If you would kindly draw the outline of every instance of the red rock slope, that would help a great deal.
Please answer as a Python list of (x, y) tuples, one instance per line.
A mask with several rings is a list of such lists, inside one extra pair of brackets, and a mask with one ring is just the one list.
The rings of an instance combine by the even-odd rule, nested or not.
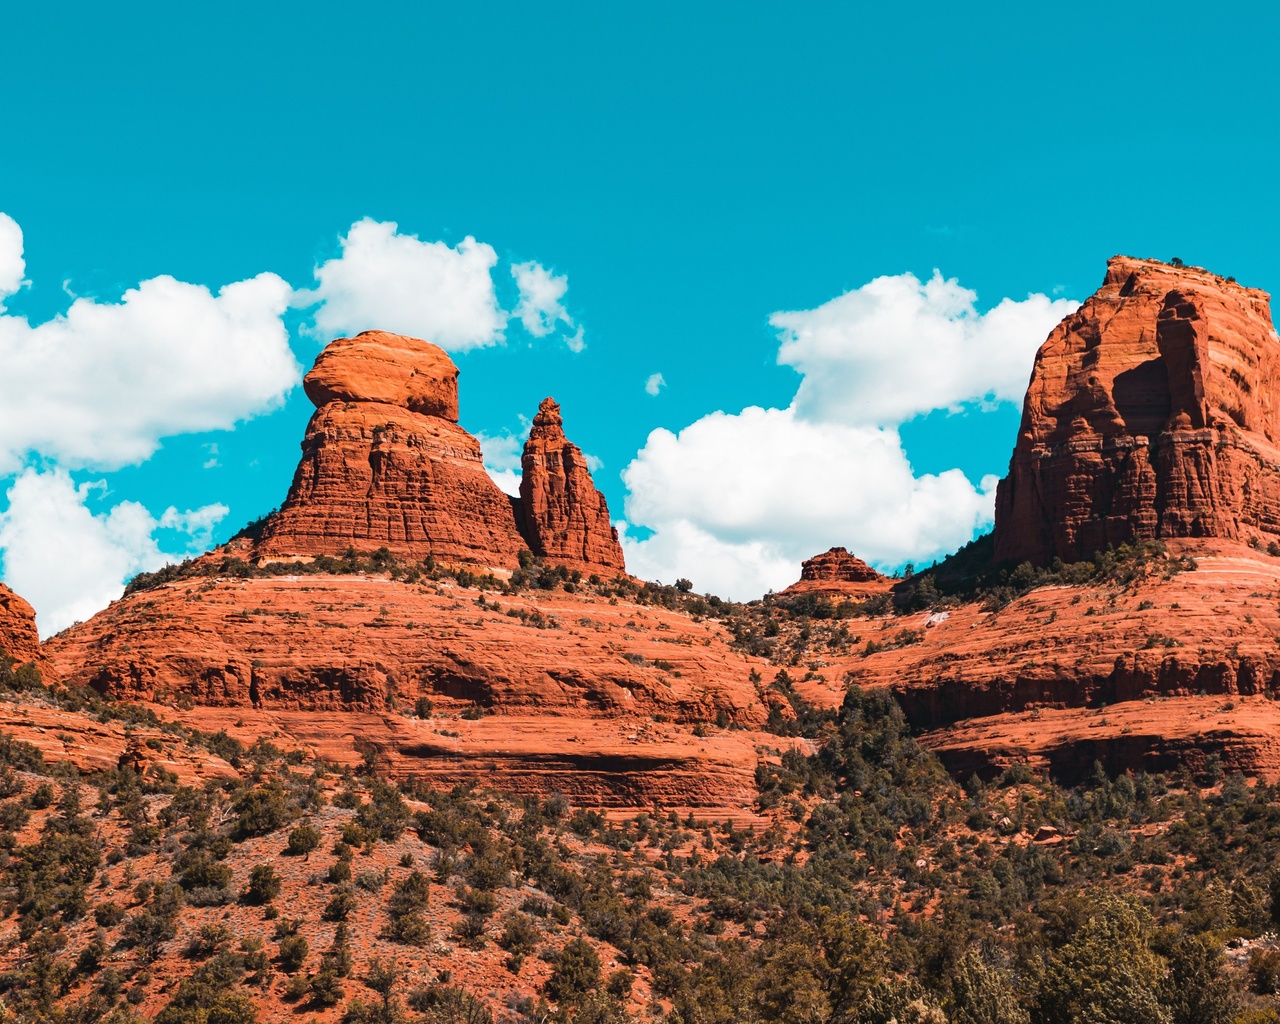
[(816, 676), (796, 685), (807, 698), (825, 706), (840, 701), (845, 678), (868, 687), (891, 687), (923, 741), (961, 777), (1021, 761), (1052, 769), (1066, 779), (1083, 777), (1099, 759), (1115, 770), (1171, 770), (1183, 765), (1198, 769), (1214, 754), (1230, 769), (1280, 779), (1280, 630), (1280, 559), (1232, 541), (1169, 541), (1176, 551), (1195, 553), (1198, 569), (1166, 578), (1158, 572), (1135, 582), (1040, 588), (997, 610), (975, 602), (948, 609), (847, 623), (859, 641), (846, 656), (825, 656)]
[(1209, 537), (1268, 540), (1280, 533), (1280, 392), (1280, 342), (1272, 325), (1268, 295), (1199, 269), (1116, 256), (1109, 262), (1102, 288), (1054, 330), (1037, 355), (1009, 473), (998, 489), (995, 533), (996, 559), (1046, 563), (1056, 556), (1071, 562), (1132, 538)]
[[(478, 604), (479, 592), (444, 583), (414, 584), (373, 576), (306, 576), (241, 579), (192, 578), (135, 594), (49, 641), (45, 648), (66, 681), (118, 697), (190, 708), (189, 721), (209, 730), (245, 726), (247, 740), (276, 732), (339, 762), (357, 761), (363, 749), (378, 749), (393, 773), (417, 773), (449, 785), (470, 777), (517, 792), (561, 791), (598, 804), (704, 806), (739, 810), (753, 800), (757, 741), (777, 745), (777, 737), (754, 737), (750, 731), (768, 717), (757, 683), (769, 666), (734, 651), (717, 623), (603, 596), (537, 591)], [(719, 722), (745, 728), (700, 738), (691, 734), (694, 724)], [(414, 715), (421, 696), (432, 702), (433, 715), (425, 722)]]

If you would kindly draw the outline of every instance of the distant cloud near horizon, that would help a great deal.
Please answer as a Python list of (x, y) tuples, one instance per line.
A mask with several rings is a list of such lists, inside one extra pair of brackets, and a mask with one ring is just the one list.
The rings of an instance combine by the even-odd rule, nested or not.
[(209, 545), (213, 528), (228, 514), (228, 506), (218, 503), (183, 512), (171, 507), (156, 519), (138, 502), (122, 501), (96, 514), (89, 505), (106, 486), (102, 481), (76, 485), (64, 469), (41, 471), (28, 467), (7, 491), (8, 508), (0, 515), (0, 547), (5, 553), (5, 580), (35, 606), (42, 638), (89, 617), (121, 594), (121, 581), (140, 572), (154, 570), (174, 559), (162, 550), (155, 536), (158, 531), (173, 531), (183, 542), (182, 556), (200, 553)]
[[(0, 418), (0, 479), (20, 473), (8, 491), (8, 507), (0, 516), (0, 542), (5, 578), (37, 608), (41, 632), (45, 635), (101, 607), (119, 594), (126, 576), (171, 561), (153, 537), (157, 530), (175, 530), (198, 546), (228, 509), (220, 504), (182, 513), (170, 508), (158, 520), (135, 502), (122, 502), (95, 515), (87, 505), (103, 488), (73, 482), (67, 470), (110, 471), (147, 461), (167, 436), (233, 428), (238, 422), (278, 408), (302, 377), (283, 321), (293, 290), (282, 278), (269, 272), (223, 286), (218, 292), (162, 274), (125, 291), (119, 303), (75, 297), (67, 311), (39, 324), (5, 309), (2, 301), (18, 293), (25, 271), (23, 232), (12, 219), (0, 213), (0, 379), (5, 380), (5, 415)], [(23, 468), (34, 457), (43, 468)], [(195, 549), (184, 543), (181, 556)]]
[[(795, 367), (803, 377), (788, 408), (749, 407), (738, 413), (712, 412), (677, 433), (656, 429), (622, 475), (628, 490), (622, 540), (629, 570), (640, 577), (671, 582), (678, 576), (690, 577), (698, 589), (744, 600), (795, 581), (801, 560), (838, 543), (882, 567), (935, 557), (958, 547), (991, 521), (996, 478), (986, 476), (976, 487), (959, 469), (915, 476), (896, 429), (905, 421), (936, 409), (960, 410), (1021, 398), (1036, 350), (1053, 326), (1078, 304), (1034, 294), (1021, 301), (1006, 299), (984, 314), (977, 311), (975, 293), (936, 273), (925, 283), (910, 274), (878, 278), (812, 310), (775, 313), (769, 320), (779, 334), (779, 363)], [(636, 526), (652, 532), (639, 537)]]

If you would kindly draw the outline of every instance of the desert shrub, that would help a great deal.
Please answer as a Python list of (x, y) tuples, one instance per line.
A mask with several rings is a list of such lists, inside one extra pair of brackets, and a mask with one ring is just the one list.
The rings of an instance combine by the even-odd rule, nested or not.
[(323, 919), (327, 921), (345, 921), (358, 905), (358, 901), (354, 891), (351, 887), (344, 885), (338, 889), (326, 905), (322, 913)]
[(384, 933), (392, 940), (410, 945), (422, 945), (429, 940), (430, 928), (422, 912), (428, 907), (429, 885), (425, 875), (415, 869), (397, 884), (385, 908), (390, 921)]
[(301, 969), (305, 962), (309, 952), (309, 944), (305, 937), (295, 934), (283, 936), (279, 944), (279, 959), (282, 970), (289, 974), (295, 973)]
[(174, 867), (182, 887), (189, 895), (192, 890), (200, 888), (215, 888), (221, 890), (226, 888), (232, 880), (232, 871), (230, 867), (219, 861), (206, 850), (193, 849), (185, 852), (175, 863)]
[(233, 831), (237, 840), (265, 834), (278, 830), (289, 820), (290, 814), (285, 790), (279, 783), (274, 782), (249, 789), (238, 795), (233, 802), (233, 809), (238, 817)]
[(425, 1024), (493, 1024), (493, 1016), (483, 1002), (461, 988), (445, 985), (432, 985), (425, 988), (416, 989), (408, 999), (411, 1008), (422, 1014)]
[(1077, 919), (1066, 928), (1065, 939), (1050, 957), (1039, 992), (1040, 1014), (1046, 1024), (1071, 1024), (1083, 1020), (1105, 1024), (1170, 1024), (1159, 997), (1165, 966), (1149, 947), (1150, 917), (1140, 903), (1126, 897), (1105, 895), (1080, 908)]
[(279, 893), (281, 889), (281, 883), (271, 864), (258, 864), (251, 869), (249, 881), (243, 895), (244, 902), (254, 905), (263, 905), (271, 903)]
[(546, 986), (547, 995), (558, 1002), (574, 1002), (599, 985), (601, 972), (600, 961), (593, 947), (583, 939), (577, 938), (567, 943), (558, 956)]
[(411, 812), (396, 788), (375, 778), (370, 789), (371, 800), (360, 807), (356, 816), (357, 823), (367, 832), (387, 841), (393, 841), (399, 837), (411, 819)]
[(172, 1000), (156, 1018), (156, 1024), (255, 1024), (258, 1020), (256, 1008), (250, 998), (231, 989), (238, 977), (239, 969), (214, 959), (180, 983)]
[(303, 824), (292, 829), (289, 834), (285, 851), (288, 855), (308, 857), (311, 852), (318, 848), (323, 838), (321, 833), (316, 828), (309, 824)]

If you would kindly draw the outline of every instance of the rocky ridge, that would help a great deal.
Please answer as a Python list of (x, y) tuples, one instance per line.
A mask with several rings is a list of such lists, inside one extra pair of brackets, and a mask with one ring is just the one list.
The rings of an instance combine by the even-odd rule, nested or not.
[[(768, 702), (757, 683), (769, 665), (733, 649), (715, 622), (695, 623), (678, 612), (593, 593), (533, 590), (516, 596), (490, 595), (445, 581), (412, 583), (372, 575), (303, 575), (242, 579), (196, 577), (126, 597), (45, 646), (66, 683), (87, 687), (112, 698), (191, 708), (189, 723), (214, 732), (251, 713), (252, 728), (271, 728), (336, 763), (359, 763), (363, 750), (376, 748), (391, 774), (416, 774), (448, 785), (481, 774), (508, 792), (559, 792), (599, 805), (641, 806), (651, 803), (736, 809), (751, 805), (758, 744), (778, 741), (756, 733), (768, 716)], [(716, 722), (735, 730), (690, 740), (693, 725)]]
[(1280, 778), (1280, 718), (1274, 702), (1280, 695), (1280, 559), (1234, 541), (1169, 541), (1173, 554), (1194, 554), (1196, 569), (1168, 574), (1159, 568), (1133, 578), (1035, 588), (1007, 603), (977, 600), (848, 623), (857, 640), (845, 653), (825, 654), (815, 676), (796, 685), (817, 706), (838, 706), (845, 678), (868, 688), (891, 688), (924, 746), (934, 750), (958, 776), (991, 775), (1018, 761), (1070, 781), (1084, 779), (1098, 760), (1113, 770), (1164, 771), (1186, 766), (1198, 771), (1215, 755), (1226, 768), (1271, 779)]

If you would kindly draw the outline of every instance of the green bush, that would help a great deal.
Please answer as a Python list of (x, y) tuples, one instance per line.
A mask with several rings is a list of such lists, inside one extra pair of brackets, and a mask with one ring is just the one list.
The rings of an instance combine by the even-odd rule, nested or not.
[(289, 834), (285, 853), (291, 856), (309, 857), (309, 854), (319, 847), (322, 840), (322, 835), (318, 830), (309, 824), (303, 824), (292, 829)]

